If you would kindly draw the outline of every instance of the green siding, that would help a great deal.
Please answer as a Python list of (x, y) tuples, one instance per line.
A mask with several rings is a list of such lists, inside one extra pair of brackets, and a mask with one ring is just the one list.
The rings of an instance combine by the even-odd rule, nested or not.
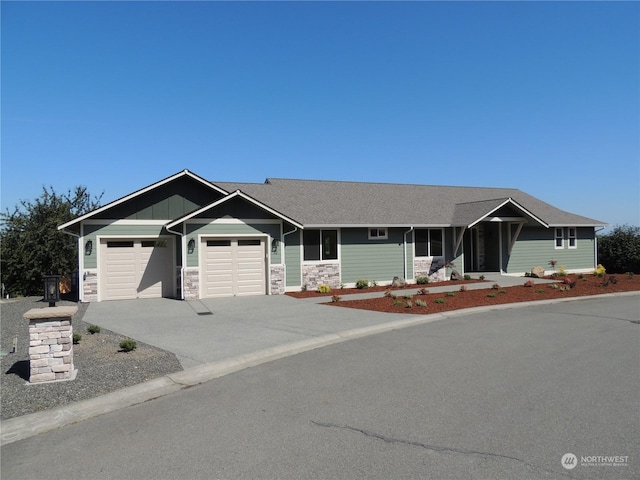
[[(554, 249), (554, 228), (530, 227), (524, 227), (521, 232), (512, 250), (511, 256), (507, 261), (507, 273), (529, 272), (534, 266), (541, 266), (547, 269), (551, 269), (548, 263), (552, 258), (558, 261), (557, 266), (561, 265), (568, 269), (589, 269), (595, 267), (594, 254), (594, 228), (577, 228), (577, 249), (568, 249), (566, 239), (564, 249)], [(506, 233), (503, 238), (504, 244), (508, 242)]]
[(188, 177), (182, 177), (164, 185), (160, 186), (127, 201), (108, 209), (92, 218), (99, 219), (120, 219), (143, 220), (168, 220), (178, 218), (197, 209), (213, 202), (222, 197), (221, 194)]
[[(379, 282), (390, 281), (396, 276), (402, 278), (404, 277), (404, 242), (402, 229), (388, 229), (388, 240), (368, 240), (368, 228), (341, 229), (341, 281), (345, 283), (352, 283), (360, 279), (366, 279)], [(411, 265), (412, 246), (407, 244), (407, 253)], [(409, 269), (407, 276), (412, 276), (413, 272)]]
[(84, 268), (97, 268), (97, 254), (99, 247), (97, 240), (97, 236), (117, 236), (140, 237), (145, 236), (154, 237), (167, 234), (163, 226), (157, 225), (84, 225), (84, 236), (83, 243), (85, 244), (90, 239), (93, 243), (92, 255), (84, 255)]
[[(281, 226), (278, 224), (243, 224), (239, 223), (229, 224), (187, 224), (186, 230), (187, 234), (187, 243), (192, 237), (195, 241), (195, 248), (193, 253), (187, 253), (187, 267), (197, 267), (199, 263), (199, 248), (198, 235), (225, 235), (229, 236), (240, 235), (260, 235), (269, 234), (272, 238), (279, 239)], [(271, 249), (271, 264), (281, 264), (281, 246), (278, 246), (275, 252)]]
[(298, 231), (284, 237), (286, 243), (285, 248), (286, 278), (285, 283), (286, 287), (299, 287), (302, 285), (301, 258), (301, 232), (299, 229)]

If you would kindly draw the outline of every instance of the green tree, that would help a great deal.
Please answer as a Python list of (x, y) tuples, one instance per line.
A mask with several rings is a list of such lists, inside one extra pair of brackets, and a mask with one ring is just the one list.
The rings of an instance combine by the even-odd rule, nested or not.
[(93, 198), (84, 186), (78, 186), (64, 194), (57, 194), (52, 187), (44, 187), (41, 196), (33, 201), (22, 200), (11, 213), (8, 209), (4, 213), (0, 213), (0, 258), (1, 278), (7, 293), (13, 295), (38, 295), (42, 293), (43, 275), (54, 274), (69, 275), (77, 269), (77, 239), (57, 230), (57, 226), (99, 207), (102, 195)]
[(609, 234), (598, 237), (598, 263), (603, 265), (608, 273), (622, 273), (629, 272), (640, 273), (640, 227), (625, 225), (614, 227), (614, 230)]

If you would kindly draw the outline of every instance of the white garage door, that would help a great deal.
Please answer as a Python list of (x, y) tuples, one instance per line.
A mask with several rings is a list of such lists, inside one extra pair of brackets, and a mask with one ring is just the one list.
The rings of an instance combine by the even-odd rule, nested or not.
[(169, 297), (173, 296), (173, 252), (171, 239), (151, 240), (143, 240), (139, 239), (125, 240), (102, 240), (101, 245), (101, 300), (112, 300)]
[(261, 295), (266, 294), (265, 251), (265, 245), (263, 239), (241, 239), (210, 239), (202, 241), (203, 289), (203, 296), (207, 298), (226, 296)]

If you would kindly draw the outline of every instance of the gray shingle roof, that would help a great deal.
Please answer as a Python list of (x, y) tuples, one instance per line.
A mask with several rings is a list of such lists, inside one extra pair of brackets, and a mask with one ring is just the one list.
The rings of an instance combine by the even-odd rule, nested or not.
[(499, 188), (441, 186), (334, 181), (300, 180), (270, 178), (264, 183), (211, 182), (230, 192), (239, 190), (306, 226), (328, 225), (333, 226), (359, 225), (368, 226), (431, 226), (468, 225), (491, 211), (509, 198), (550, 226), (599, 226), (607, 223), (563, 211), (517, 189)]

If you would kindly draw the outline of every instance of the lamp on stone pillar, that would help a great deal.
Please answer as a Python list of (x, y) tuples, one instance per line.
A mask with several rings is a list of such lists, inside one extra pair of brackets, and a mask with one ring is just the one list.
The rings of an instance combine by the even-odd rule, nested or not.
[(44, 283), (44, 300), (49, 302), (49, 307), (55, 307), (55, 303), (60, 301), (59, 283), (60, 277), (59, 275), (49, 275), (43, 277)]

